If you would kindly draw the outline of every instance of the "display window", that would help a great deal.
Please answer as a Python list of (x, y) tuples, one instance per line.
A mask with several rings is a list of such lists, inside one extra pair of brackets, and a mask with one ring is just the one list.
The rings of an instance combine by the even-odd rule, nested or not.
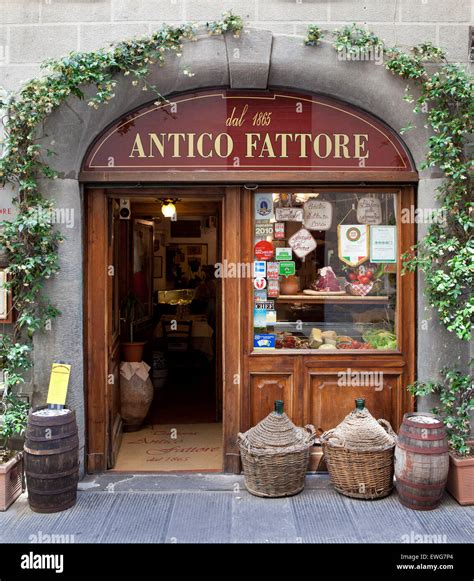
[(254, 351), (283, 350), (305, 350), (314, 353), (339, 353), (343, 351), (398, 351), (397, 322), (397, 283), (399, 266), (399, 192), (388, 192), (329, 191), (254, 193), (253, 241), (254, 245), (253, 313)]

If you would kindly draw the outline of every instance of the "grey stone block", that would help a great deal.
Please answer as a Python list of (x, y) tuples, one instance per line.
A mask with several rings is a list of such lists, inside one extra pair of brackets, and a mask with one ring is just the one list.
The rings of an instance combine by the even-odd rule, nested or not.
[(8, 64), (9, 60), (9, 50), (8, 35), (8, 31), (7, 27), (0, 26), (0, 31), (0, 84), (1, 82), (1, 71), (4, 66)]
[(376, 21), (381, 22), (393, 22), (397, 17), (397, 0), (379, 0), (375, 1), (369, 0), (339, 0), (335, 2), (330, 2), (330, 20), (335, 21), (362, 22)]
[(100, 542), (105, 543), (164, 543), (176, 495), (171, 494), (163, 495), (143, 494), (132, 494), (118, 493), (115, 505), (115, 518), (110, 519), (107, 526), (103, 527)]
[(139, 21), (160, 20), (178, 20), (182, 21), (184, 18), (184, 0), (125, 0), (114, 0), (113, 5), (113, 10), (112, 14), (113, 20)]
[(75, 25), (51, 25), (29, 26), (16, 26), (14, 32), (11, 37), (10, 52), (10, 63), (31, 63), (40, 62), (48, 58), (55, 58), (60, 57), (73, 50), (76, 50), (78, 45), (78, 27)]
[(361, 542), (361, 538), (358, 533), (356, 523), (347, 509), (348, 499), (340, 495), (333, 490), (321, 490), (313, 491), (305, 490), (300, 494), (290, 499), (293, 508), (297, 535), (302, 543), (330, 543)]
[(81, 51), (92, 51), (101, 48), (108, 48), (110, 44), (132, 39), (132, 38), (142, 36), (149, 33), (149, 25), (146, 23), (101, 23), (99, 24), (81, 24), (79, 28), (79, 47)]
[(437, 0), (402, 0), (401, 7), (401, 21), (424, 22), (469, 22), (471, 18), (471, 4), (470, 0), (445, 0), (441, 1)]
[[(298, 537), (290, 498), (263, 499), (253, 496), (247, 492), (242, 492), (233, 496), (232, 509), (231, 543), (298, 543)], [(253, 517), (256, 513), (260, 514), (257, 520)]]
[(209, 21), (220, 20), (222, 13), (231, 10), (245, 20), (254, 20), (256, 17), (256, 0), (220, 0), (217, 2), (214, 0), (185, 0), (184, 17), (185, 21)]
[(39, 64), (37, 65), (10, 65), (0, 66), (0, 85), (9, 91), (16, 91), (26, 82), (31, 79), (40, 77), (47, 74), (45, 70), (40, 68)]
[(468, 60), (469, 46), (469, 25), (459, 25), (445, 26), (441, 25), (439, 28), (439, 46), (447, 50), (447, 57), (450, 62), (465, 62)]
[(22, 24), (35, 23), (39, 22), (40, 6), (41, 0), (24, 0), (20, 1), (16, 0), (2, 0), (1, 7), (0, 20), (1, 24)]
[(397, 47), (407, 49), (424, 42), (431, 42), (436, 45), (437, 41), (436, 34), (436, 26), (428, 24), (418, 25), (397, 24), (395, 27), (395, 34), (396, 36), (395, 43)]
[(231, 508), (232, 498), (230, 494), (224, 493), (191, 493), (183, 495), (177, 495), (167, 533), (165, 543), (228, 543), (230, 538), (231, 520)]
[(230, 75), (230, 87), (236, 89), (243, 88), (265, 89), (267, 86), (272, 43), (272, 33), (268, 31), (262, 31), (250, 30), (243, 32), (239, 38), (235, 38), (232, 34), (226, 34), (225, 38)]
[(41, 19), (42, 23), (77, 22), (75, 21), (86, 22), (111, 21), (111, 10), (112, 0), (94, 0), (93, 2), (81, 0), (50, 0), (49, 2), (45, 1), (42, 2)]
[(268, 21), (282, 21), (286, 22), (297, 21), (305, 21), (309, 23), (316, 21), (323, 21), (328, 20), (328, 7), (330, 2), (323, 0), (258, 0), (258, 17)]

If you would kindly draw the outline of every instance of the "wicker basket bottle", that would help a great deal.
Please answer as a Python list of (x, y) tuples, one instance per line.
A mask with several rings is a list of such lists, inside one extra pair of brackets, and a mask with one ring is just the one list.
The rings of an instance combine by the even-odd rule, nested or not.
[(375, 499), (382, 498), (390, 494), (393, 489), (394, 461), (394, 449), (396, 442), (396, 436), (388, 422), (382, 419), (376, 421), (365, 406), (365, 399), (355, 399), (356, 408), (335, 428), (325, 432), (320, 439), (331, 480), (337, 491), (342, 494), (350, 497), (362, 499)]
[(315, 427), (309, 424), (304, 428), (296, 427), (283, 411), (283, 404), (282, 400), (275, 400), (275, 410), (255, 426), (243, 434), (239, 433), (238, 438), (245, 477), (245, 483), (249, 492), (257, 496), (266, 497), (281, 497), (294, 495), (302, 491), (309, 458), (309, 448), (314, 442), (316, 435)]

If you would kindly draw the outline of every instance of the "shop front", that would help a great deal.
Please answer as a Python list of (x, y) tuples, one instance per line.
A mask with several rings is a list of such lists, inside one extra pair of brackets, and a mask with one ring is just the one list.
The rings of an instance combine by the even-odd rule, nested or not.
[[(243, 88), (218, 87), (169, 93), (164, 103), (146, 103), (119, 115), (90, 141), (78, 177), (83, 187), (85, 210), (85, 279), (84, 308), (85, 396), (86, 468), (90, 473), (114, 467), (122, 433), (118, 382), (121, 301), (131, 275), (123, 275), (126, 251), (121, 250), (119, 232), (128, 227), (120, 215), (121, 206), (132, 213), (132, 220), (150, 224), (155, 245), (160, 233), (157, 221), (168, 231), (173, 220), (181, 221), (183, 215), (199, 216), (206, 227), (215, 221), (215, 249), (200, 265), (212, 263), (216, 297), (213, 329), (217, 417), (222, 424), (220, 472), (240, 472), (240, 459), (235, 437), (267, 415), (276, 399), (283, 400), (287, 414), (298, 425), (312, 424), (323, 431), (336, 425), (353, 407), (354, 397), (364, 397), (371, 412), (397, 426), (413, 404), (405, 386), (415, 379), (416, 321), (416, 294), (414, 274), (402, 274), (400, 257), (416, 240), (415, 224), (411, 218), (419, 175), (410, 151), (390, 124), (346, 100), (307, 91), (270, 86)], [(312, 449), (310, 470), (323, 469), (319, 445)], [(163, 203), (174, 203), (177, 213), (166, 221), (161, 214)], [(171, 271), (167, 262), (176, 261), (167, 250), (155, 268)], [(187, 244), (187, 253), (203, 255), (195, 240)], [(195, 378), (191, 373), (186, 381), (192, 386)], [(181, 408), (191, 405), (184, 397)]]

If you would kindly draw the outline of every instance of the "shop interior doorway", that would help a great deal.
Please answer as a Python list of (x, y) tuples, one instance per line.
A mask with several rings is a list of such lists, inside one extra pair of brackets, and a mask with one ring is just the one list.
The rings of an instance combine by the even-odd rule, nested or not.
[(108, 469), (123, 472), (222, 471), (222, 353), (220, 336), (221, 314), (221, 283), (215, 276), (215, 264), (220, 261), (221, 200), (207, 196), (165, 193), (141, 195), (119, 192), (108, 197), (109, 231), (109, 329), (108, 338), (109, 366), (115, 379), (107, 388), (107, 401), (109, 422)]

